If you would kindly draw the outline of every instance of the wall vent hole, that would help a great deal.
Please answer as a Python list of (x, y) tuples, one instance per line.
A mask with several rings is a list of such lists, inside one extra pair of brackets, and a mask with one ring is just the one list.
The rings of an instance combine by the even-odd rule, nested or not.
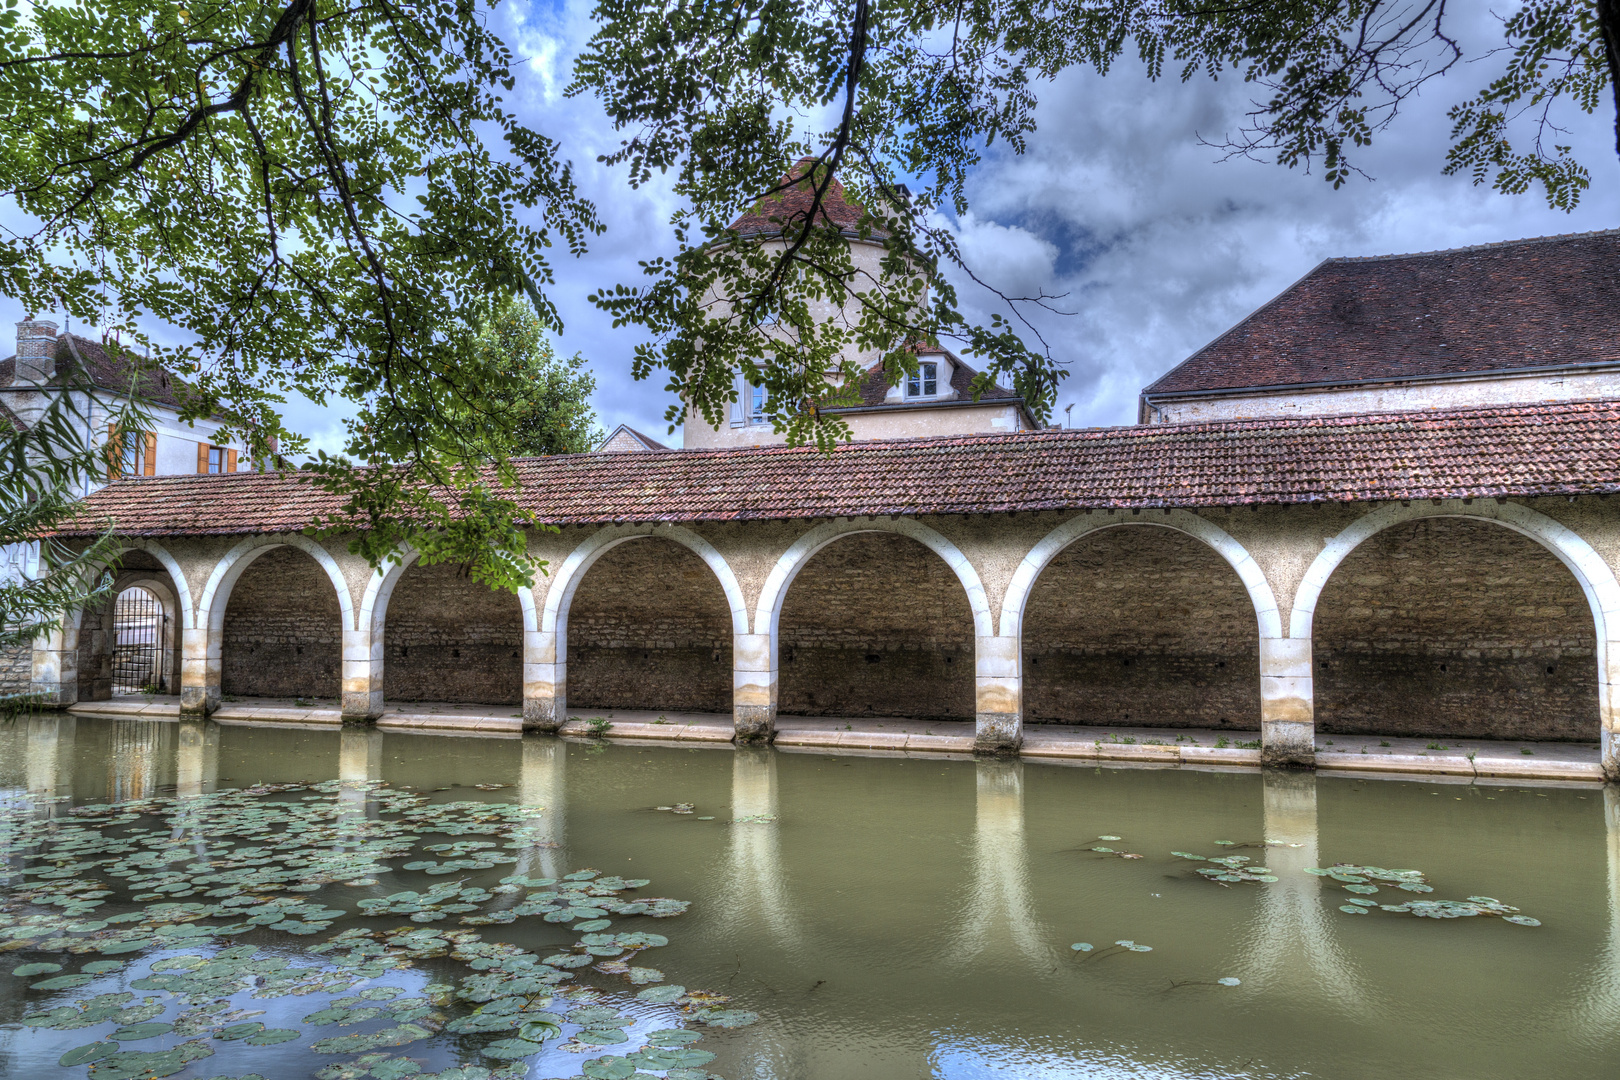
[(864, 658), (868, 664), (881, 662), (881, 656), (877, 654), (866, 654)]

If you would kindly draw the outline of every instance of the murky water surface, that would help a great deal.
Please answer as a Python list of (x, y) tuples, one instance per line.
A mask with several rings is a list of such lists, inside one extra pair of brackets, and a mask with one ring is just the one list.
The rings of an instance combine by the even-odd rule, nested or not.
[[(1299, 1077), (1611, 1077), (1620, 1072), (1620, 820), (1614, 792), (951, 760), (231, 727), (37, 719), (0, 731), (0, 780), (10, 821), (73, 820), (67, 809), (110, 799), (177, 798), (260, 783), (343, 780), (420, 791), (428, 800), (540, 805), (507, 864), (450, 875), (469, 887), (492, 888), (510, 874), (547, 879), (585, 868), (651, 883), (642, 893), (692, 902), (678, 918), (612, 917), (613, 931), (662, 933), (670, 944), (634, 955), (675, 985), (730, 996), (723, 1009), (757, 1012), (759, 1021), (736, 1029), (703, 1025), (690, 1008), (641, 1000), (627, 978), (580, 967), (568, 984), (601, 989), (600, 1001), (629, 1019), (626, 1042), (572, 1054), (555, 1039), (526, 1064), (529, 1077), (577, 1076), (595, 1057), (632, 1053), (651, 1030), (700, 1030), (709, 1072), (731, 1080), (750, 1078)], [(307, 948), (351, 926), (410, 927), (402, 917), (363, 919), (347, 914), (322, 933), (299, 937), (256, 927), (214, 943), (125, 954), (126, 966), (73, 989), (36, 989), (8, 972), (25, 963), (59, 961), (68, 974), (101, 957), (30, 948), (0, 953), (0, 1076), (96, 1076), (89, 1066), (56, 1064), (70, 1048), (107, 1038), (115, 1023), (62, 1031), (23, 1025), (22, 1016), (126, 989), (161, 958), (244, 945), (313, 965)], [(365, 1076), (354, 1053), (317, 1053), (312, 1041), (400, 1022), (387, 1017), (263, 1047), (215, 1038), (214, 1055), (172, 1075)], [(381, 1077), (480, 1062), (479, 1047), (509, 1035), (443, 1033), (385, 1049)], [(1541, 921), (1535, 928), (1484, 916), (1441, 920), (1383, 911), (1343, 913), (1347, 900), (1462, 899), (1492, 896)], [(300, 895), (352, 913), (359, 901), (443, 883), (395, 857), (373, 885), (330, 885)], [(1342, 882), (1303, 872), (1337, 862), (1423, 871), (1434, 892), (1347, 893)], [(296, 996), (230, 999), (268, 1027), (293, 1026), (343, 992), (298, 990)], [(472, 972), (443, 957), (357, 984), (421, 996)], [(535, 915), (477, 931), (544, 956), (580, 937)], [(1208, 856), (1247, 855), (1277, 881), (1216, 884), (1172, 851)], [(441, 995), (429, 1028), (465, 1015), (472, 1005)], [(121, 1046), (158, 1052), (184, 1041), (169, 1033)], [(184, 1010), (163, 991), (135, 991), (167, 1003), (159, 1024)], [(137, 909), (119, 889), (97, 915)], [(216, 855), (230, 844), (193, 836), (192, 849)], [(386, 809), (359, 791), (359, 813), (381, 818)], [(28, 853), (12, 845), (7, 868), (15, 874)], [(432, 927), (461, 930), (455, 914)], [(1107, 947), (1126, 939), (1152, 951)]]

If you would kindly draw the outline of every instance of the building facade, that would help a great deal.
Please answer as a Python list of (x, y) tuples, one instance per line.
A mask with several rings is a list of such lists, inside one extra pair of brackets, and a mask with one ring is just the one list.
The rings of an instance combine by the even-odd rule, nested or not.
[(1144, 389), (1140, 399), (1139, 423), (1169, 423), (1467, 407), (1620, 398), (1620, 229), (1579, 235), (1537, 238), (1413, 255), (1329, 259), (1264, 306)]

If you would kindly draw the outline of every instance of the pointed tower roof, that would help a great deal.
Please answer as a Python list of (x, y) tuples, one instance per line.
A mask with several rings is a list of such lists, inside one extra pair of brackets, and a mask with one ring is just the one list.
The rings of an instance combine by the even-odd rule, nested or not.
[[(762, 199), (728, 226), (729, 230), (744, 235), (774, 234), (781, 232), (785, 223), (805, 220), (811, 212), (815, 196), (810, 175), (818, 159), (807, 157), (799, 160), (781, 180), (781, 190)], [(834, 176), (823, 196), (818, 215), (818, 223), (830, 223), (842, 230), (853, 231), (866, 211), (862, 205), (849, 199), (839, 181)]]

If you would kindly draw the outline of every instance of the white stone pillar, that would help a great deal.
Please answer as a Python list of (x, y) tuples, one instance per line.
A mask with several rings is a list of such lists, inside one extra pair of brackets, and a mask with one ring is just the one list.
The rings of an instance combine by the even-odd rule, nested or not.
[(1016, 637), (982, 636), (975, 640), (975, 753), (1016, 753), (1022, 744), (1022, 714), (1021, 705), (1022, 683), (1020, 640)]
[(73, 771), (76, 743), (77, 718), (71, 715), (37, 715), (27, 718), (27, 735), (24, 750), (24, 769), (27, 792), (49, 798), (73, 794)]
[(1315, 767), (1314, 697), (1312, 663), (1312, 641), (1308, 638), (1260, 638), (1261, 712), (1261, 764), (1282, 767)]
[(222, 648), (222, 630), (205, 628), (188, 628), (182, 632), (182, 657), (180, 714), (186, 716), (206, 717), (218, 709), (221, 700)]
[(35, 640), (31, 664), (30, 693), (38, 698), (41, 704), (62, 707), (73, 705), (78, 702), (78, 628), (60, 626)]
[(566, 763), (568, 744), (561, 740), (528, 736), (522, 740), (520, 761), (519, 800), (525, 807), (541, 807), (542, 813), (527, 822), (524, 831), (532, 846), (520, 850), (516, 873), (531, 877), (559, 878), (566, 870)]
[(215, 790), (218, 779), (218, 726), (206, 720), (182, 719), (178, 726), (177, 753), (177, 794), (183, 798), (198, 796)]
[(555, 733), (566, 720), (566, 661), (558, 656), (558, 635), (555, 631), (524, 631), (523, 700), (523, 731)]
[(733, 709), (735, 740), (739, 742), (768, 742), (775, 738), (778, 697), (777, 647), (770, 634), (733, 635), (734, 678)]
[(1599, 677), (1599, 700), (1602, 766), (1608, 781), (1620, 781), (1620, 641), (1599, 642), (1601, 661)]
[(363, 630), (344, 630), (342, 641), (342, 671), (341, 714), (343, 723), (362, 726), (374, 723), (383, 713), (383, 636), (368, 628)]

